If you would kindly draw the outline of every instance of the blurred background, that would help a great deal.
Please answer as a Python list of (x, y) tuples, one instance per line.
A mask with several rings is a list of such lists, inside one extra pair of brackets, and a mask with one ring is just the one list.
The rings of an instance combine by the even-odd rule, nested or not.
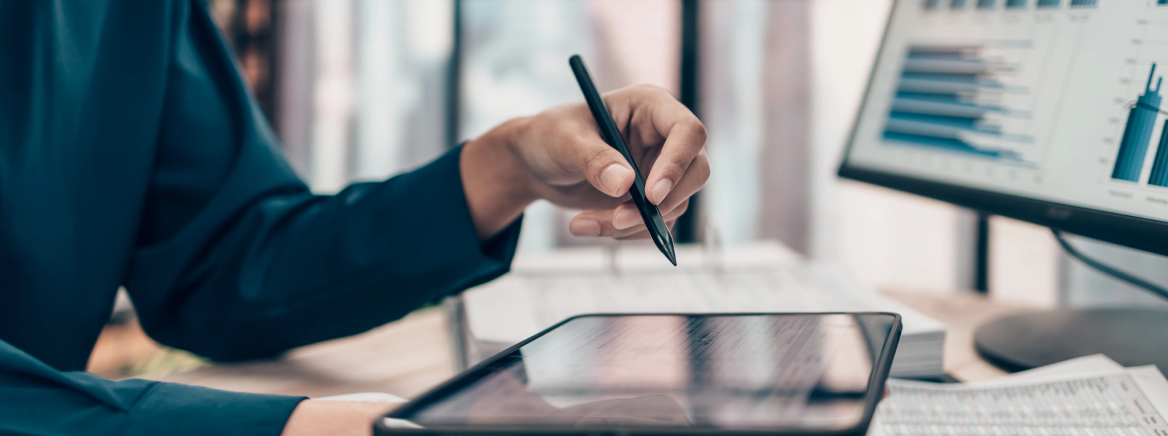
[[(382, 179), (418, 166), (503, 121), (582, 99), (566, 61), (575, 52), (587, 59), (602, 92), (637, 83), (653, 83), (669, 89), (706, 123), (712, 177), (676, 230), (678, 241), (695, 243), (715, 233), (724, 246), (775, 239), (812, 258), (845, 263), (865, 282), (879, 289), (939, 293), (981, 289), (1000, 302), (1038, 307), (1136, 302), (1164, 304), (1153, 296), (1105, 277), (1065, 258), (1046, 229), (995, 217), (984, 220), (971, 210), (836, 178), (834, 174), (866, 83), (892, 0), (207, 0), (226, 38), (238, 54), (240, 68), (282, 141), (288, 159), (317, 193), (329, 194), (354, 181)], [(565, 228), (571, 213), (540, 202), (527, 210), (519, 251), (527, 254), (598, 241), (570, 237)], [(91, 371), (117, 376), (200, 364), (196, 358), (145, 347), (118, 354), (95, 353)], [(1079, 238), (1084, 251), (1152, 278), (1168, 281), (1168, 265), (1160, 258)]]

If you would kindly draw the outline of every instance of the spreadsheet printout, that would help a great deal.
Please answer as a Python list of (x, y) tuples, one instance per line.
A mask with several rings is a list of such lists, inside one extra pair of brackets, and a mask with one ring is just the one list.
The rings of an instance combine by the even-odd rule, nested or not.
[(1003, 385), (942, 385), (894, 380), (887, 383), (893, 394), (879, 406), (872, 434), (891, 436), (902, 435), (1135, 435), (1168, 436), (1168, 425), (1164, 420), (1162, 411), (1168, 398), (1168, 383), (1155, 367), (1141, 367), (1119, 372), (1079, 376), (1058, 380), (1046, 380)]

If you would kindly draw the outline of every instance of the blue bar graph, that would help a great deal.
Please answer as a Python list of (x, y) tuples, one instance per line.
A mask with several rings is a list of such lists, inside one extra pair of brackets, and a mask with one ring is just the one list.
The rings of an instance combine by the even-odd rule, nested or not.
[(1082, 7), (1097, 6), (1097, 0), (1070, 0), (1070, 7)]
[(1059, 7), (1061, 0), (1037, 0), (1037, 7)]
[(1006, 8), (1025, 8), (1028, 0), (1007, 0), (1005, 4)]
[(1008, 65), (985, 59), (979, 46), (910, 46), (904, 60), (901, 74), (881, 138), (891, 144), (921, 147), (1010, 162), (1027, 166), (1033, 165), (1012, 149), (990, 144), (1017, 143), (1032, 143), (1034, 138), (1004, 131), (1000, 124), (992, 120), (1029, 115), (996, 103), (1004, 93), (1018, 92), (995, 79), (995, 74), (1012, 69)]
[(990, 9), (994, 8), (996, 1), (994, 0), (978, 0), (977, 4), (977, 8), (982, 9)]
[(1157, 3), (1159, 5), (1168, 5), (1168, 0), (1158, 0)]
[(950, 4), (950, 8), (953, 9), (961, 9), (965, 7), (966, 5), (966, 0), (951, 0)]
[(1112, 174), (1113, 179), (1135, 182), (1139, 181), (1157, 115), (1160, 108), (1161, 98), (1159, 92), (1163, 77), (1156, 81), (1155, 88), (1152, 88), (1156, 64), (1152, 64), (1147, 83), (1144, 90), (1133, 107), (1130, 109)]
[(939, 5), (940, 7), (941, 0), (925, 0), (924, 5), (925, 9), (933, 10), (938, 9)]
[(1163, 187), (1168, 187), (1168, 134), (1164, 134), (1168, 131), (1168, 121), (1166, 119), (1162, 129), (1157, 151), (1154, 159), (1150, 177), (1148, 181), (1149, 184)]

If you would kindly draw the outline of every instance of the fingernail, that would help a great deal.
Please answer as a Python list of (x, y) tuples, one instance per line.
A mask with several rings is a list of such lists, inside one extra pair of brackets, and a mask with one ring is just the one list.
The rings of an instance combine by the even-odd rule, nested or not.
[(578, 219), (570, 221), (569, 228), (570, 233), (576, 236), (599, 236), (601, 232), (600, 224), (597, 221), (588, 219)]
[(668, 195), (672, 188), (673, 184), (670, 180), (666, 179), (662, 179), (657, 183), (653, 189), (653, 195), (656, 199), (653, 204), (659, 204)]
[(612, 222), (613, 226), (617, 229), (624, 229), (629, 228), (641, 223), (642, 220), (639, 214), (635, 209), (629, 208), (620, 208), (614, 215)]
[(615, 196), (623, 193), (618, 191), (621, 187), (622, 182), (627, 179), (631, 172), (630, 170), (619, 164), (610, 164), (602, 173), (600, 183), (607, 189), (609, 194)]

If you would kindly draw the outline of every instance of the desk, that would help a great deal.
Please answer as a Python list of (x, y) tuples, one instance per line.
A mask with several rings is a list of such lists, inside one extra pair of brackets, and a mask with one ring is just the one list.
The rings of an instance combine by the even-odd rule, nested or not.
[(316, 397), (361, 392), (385, 392), (409, 398), (422, 393), (454, 375), (450, 346), (446, 332), (445, 316), (440, 307), (431, 307), (414, 312), (402, 319), (359, 335), (325, 342), (295, 349), (276, 360), (211, 365), (187, 372), (154, 377), (159, 380), (235, 391)]
[[(452, 376), (454, 366), (444, 312), (439, 308), (429, 308), (414, 313), (403, 319), (363, 334), (300, 348), (277, 360), (234, 364), (219, 364), (184, 373), (168, 375), (156, 379), (229, 390), (317, 397), (359, 392), (384, 392), (406, 397), (416, 396)], [(973, 347), (973, 331), (978, 324), (995, 316), (1026, 310), (993, 303), (983, 296), (971, 294), (939, 295), (888, 292), (891, 296), (934, 318), (944, 321), (948, 327), (945, 351), (946, 371), (962, 381), (984, 380), (1006, 374), (978, 357)]]

